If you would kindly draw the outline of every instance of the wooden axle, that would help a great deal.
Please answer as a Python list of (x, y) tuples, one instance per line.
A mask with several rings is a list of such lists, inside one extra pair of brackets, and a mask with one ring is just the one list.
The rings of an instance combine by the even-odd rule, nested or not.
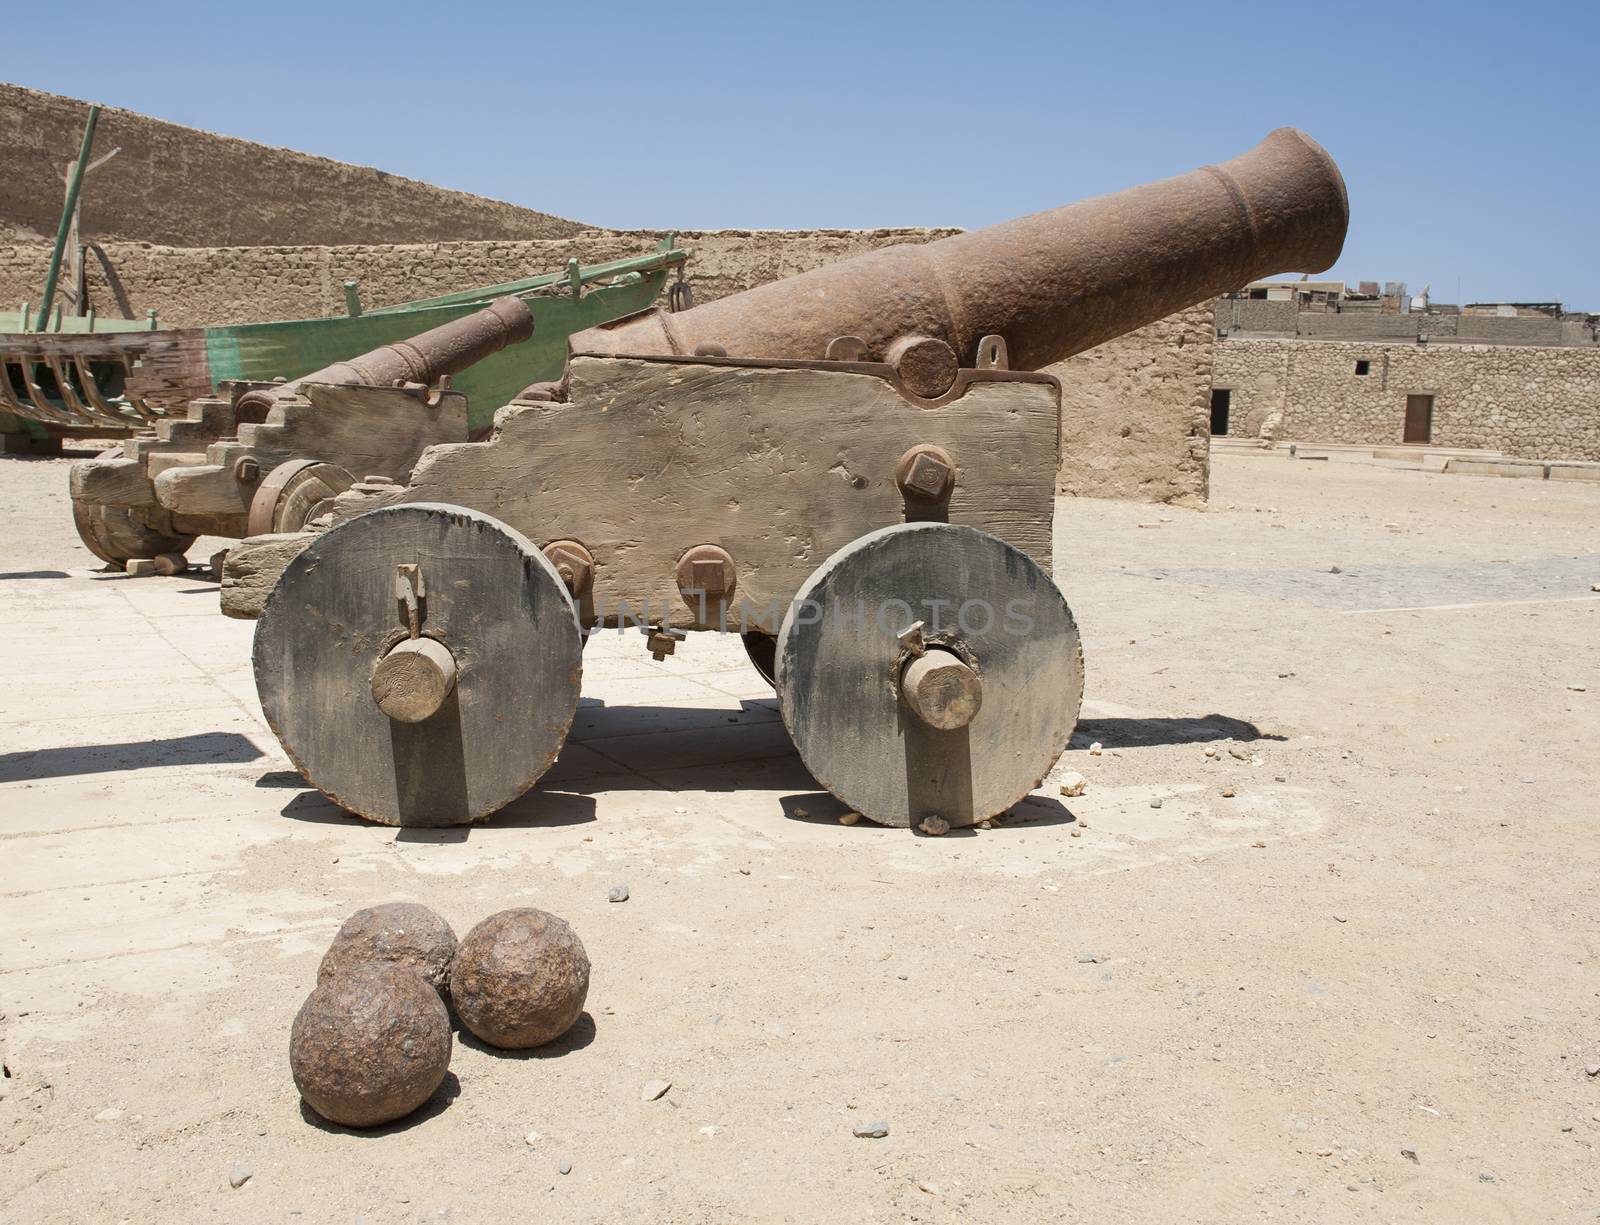
[(408, 723), (419, 723), (437, 713), (454, 688), (457, 677), (456, 658), (444, 644), (431, 638), (419, 637), (398, 642), (374, 667), (371, 684), (373, 699), (380, 709), (392, 719)]
[(943, 731), (953, 731), (967, 726), (981, 709), (983, 698), (982, 682), (977, 673), (953, 651), (933, 646), (906, 664), (901, 680), (901, 693), (907, 707), (929, 727)]

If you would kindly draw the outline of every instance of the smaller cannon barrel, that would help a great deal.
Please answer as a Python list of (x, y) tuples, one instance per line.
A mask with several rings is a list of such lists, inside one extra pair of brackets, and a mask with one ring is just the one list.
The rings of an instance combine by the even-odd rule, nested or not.
[(398, 381), (431, 384), (444, 375), (457, 373), (510, 345), (529, 339), (534, 332), (534, 317), (527, 303), (515, 296), (505, 296), (482, 309), (399, 342), (384, 345), (365, 354), (333, 364), (289, 382), (248, 392), (238, 401), (241, 407), (270, 408), (278, 399), (295, 394), (303, 384), (314, 383), (345, 385), (390, 386)]
[(835, 337), (859, 337), (867, 359), (900, 363), (906, 347), (934, 339), (948, 345), (962, 364), (973, 364), (984, 335), (1002, 336), (1014, 369), (1035, 370), (1272, 272), (1324, 270), (1338, 258), (1349, 221), (1344, 181), (1331, 157), (1311, 138), (1293, 128), (1279, 128), (1245, 154), (1219, 165), (926, 244), (889, 247), (727, 297), (678, 314), (652, 313), (573, 335), (571, 353), (660, 355), (722, 352), (731, 357), (813, 360)]

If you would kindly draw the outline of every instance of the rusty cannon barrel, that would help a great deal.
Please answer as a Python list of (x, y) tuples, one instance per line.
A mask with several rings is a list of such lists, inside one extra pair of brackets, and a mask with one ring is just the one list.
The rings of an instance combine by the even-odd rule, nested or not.
[(381, 346), (365, 354), (333, 364), (289, 382), (247, 392), (238, 400), (241, 408), (270, 409), (277, 400), (296, 393), (302, 385), (312, 383), (346, 385), (391, 386), (398, 382), (432, 384), (442, 376), (457, 373), (510, 345), (531, 338), (535, 319), (527, 303), (515, 296), (505, 296), (482, 309), (404, 340)]
[(1344, 180), (1322, 146), (1297, 129), (1279, 128), (1243, 155), (1184, 175), (1032, 215), (928, 244), (889, 247), (674, 314), (656, 312), (573, 335), (572, 353), (662, 355), (721, 354), (742, 358), (817, 359), (837, 337), (860, 338), (851, 356), (892, 362), (914, 392), (934, 396), (947, 389), (955, 373), (943, 341), (962, 365), (976, 365), (979, 340), (991, 334), (1004, 339), (1012, 369), (1038, 369), (1272, 272), (1320, 272), (1337, 260), (1349, 221)]

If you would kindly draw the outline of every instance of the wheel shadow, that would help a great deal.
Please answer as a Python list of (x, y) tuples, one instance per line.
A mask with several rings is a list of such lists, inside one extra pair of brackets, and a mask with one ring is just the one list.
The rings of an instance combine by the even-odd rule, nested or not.
[(1105, 718), (1080, 720), (1068, 749), (1086, 748), (1098, 741), (1108, 747), (1179, 745), (1224, 740), (1251, 741), (1286, 741), (1288, 736), (1264, 731), (1252, 722), (1214, 713), (1209, 715), (1147, 718)]
[(169, 766), (240, 764), (258, 760), (266, 754), (242, 734), (213, 732), (167, 738), (0, 753), (0, 782), (32, 781)]
[[(590, 698), (582, 699), (572, 735), (552, 767), (532, 790), (484, 821), (460, 826), (397, 828), (396, 841), (439, 844), (459, 843), (500, 830), (578, 825), (596, 821), (598, 796), (627, 792), (726, 794), (746, 790), (778, 791), (782, 818), (804, 824), (836, 825), (848, 809), (809, 773), (784, 728), (773, 697), (739, 699), (738, 707), (612, 705)], [(1240, 719), (1215, 713), (1197, 716), (1086, 719), (1079, 724), (1068, 749), (1085, 749), (1096, 740), (1113, 747), (1172, 745), (1218, 741), (1284, 741), (1288, 737)], [(1028, 794), (993, 824), (994, 829), (1073, 825), (1074, 812), (1052, 796)], [(313, 790), (302, 790), (281, 809), (291, 819), (330, 825), (359, 821)], [(299, 775), (281, 770), (262, 775), (257, 786), (304, 788)], [(961, 827), (941, 836), (974, 836), (973, 828)], [(883, 828), (863, 818), (861, 828)]]

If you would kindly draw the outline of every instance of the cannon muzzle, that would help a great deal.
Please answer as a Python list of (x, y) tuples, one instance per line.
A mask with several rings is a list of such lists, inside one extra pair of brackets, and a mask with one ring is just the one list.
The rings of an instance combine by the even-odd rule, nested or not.
[(654, 313), (578, 333), (570, 341), (571, 353), (663, 355), (719, 352), (734, 357), (808, 360), (822, 357), (834, 338), (859, 337), (867, 359), (892, 362), (920, 337), (948, 343), (962, 365), (975, 365), (979, 340), (993, 333), (1005, 340), (1012, 369), (1036, 370), (1272, 272), (1320, 272), (1337, 260), (1348, 225), (1348, 199), (1339, 169), (1321, 146), (1297, 129), (1279, 128), (1240, 157), (1184, 175), (1032, 215), (928, 244), (886, 248), (674, 314)]
[(270, 407), (279, 399), (296, 393), (302, 385), (311, 383), (345, 385), (390, 386), (398, 382), (432, 384), (444, 375), (455, 374), (514, 343), (530, 339), (534, 329), (534, 317), (527, 303), (513, 295), (494, 300), (487, 307), (404, 340), (387, 344), (362, 355), (336, 363), (289, 382), (246, 392), (239, 400), (240, 407)]

